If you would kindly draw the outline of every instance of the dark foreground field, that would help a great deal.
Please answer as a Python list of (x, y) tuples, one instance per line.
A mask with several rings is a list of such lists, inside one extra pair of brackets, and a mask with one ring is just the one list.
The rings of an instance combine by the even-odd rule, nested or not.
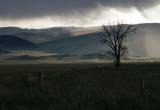
[(16, 65), (0, 65), (0, 109), (3, 110), (156, 110), (160, 109), (160, 63), (129, 63), (127, 64), (123, 64), (119, 70), (115, 70), (111, 64), (60, 64), (56, 65), (50, 64)]

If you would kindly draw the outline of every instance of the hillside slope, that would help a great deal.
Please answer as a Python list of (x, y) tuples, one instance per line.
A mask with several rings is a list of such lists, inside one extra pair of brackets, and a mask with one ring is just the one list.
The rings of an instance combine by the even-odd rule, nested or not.
[(0, 35), (0, 49), (11, 50), (28, 50), (32, 49), (30, 50), (38, 48), (35, 44), (31, 42), (20, 38), (15, 36), (7, 35)]

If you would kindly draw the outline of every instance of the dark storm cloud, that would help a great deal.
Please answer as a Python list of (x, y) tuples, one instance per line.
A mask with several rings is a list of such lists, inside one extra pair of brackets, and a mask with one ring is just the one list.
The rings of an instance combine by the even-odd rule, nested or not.
[(159, 0), (0, 0), (0, 18), (16, 18), (14, 19), (21, 18), (28, 18), (45, 16), (52, 15), (63, 16), (72, 15), (72, 13), (81, 12), (79, 13), (84, 13), (96, 8), (98, 5), (107, 6), (105, 7), (124, 8), (135, 7), (138, 9), (143, 9), (151, 7), (157, 4)]

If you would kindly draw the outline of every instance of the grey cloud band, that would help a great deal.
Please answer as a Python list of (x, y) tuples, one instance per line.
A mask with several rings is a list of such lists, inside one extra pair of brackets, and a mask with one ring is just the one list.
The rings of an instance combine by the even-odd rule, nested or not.
[(156, 5), (159, 4), (160, 1), (158, 0), (0, 0), (0, 18), (11, 18), (15, 19), (20, 18), (28, 18), (45, 16), (52, 15), (60, 16), (61, 15), (66, 16), (71, 13), (74, 12), (79, 12), (84, 13), (90, 10), (95, 9), (98, 5), (102, 5), (107, 7), (122, 8), (120, 7), (125, 8), (135, 7), (138, 9), (145, 9)]

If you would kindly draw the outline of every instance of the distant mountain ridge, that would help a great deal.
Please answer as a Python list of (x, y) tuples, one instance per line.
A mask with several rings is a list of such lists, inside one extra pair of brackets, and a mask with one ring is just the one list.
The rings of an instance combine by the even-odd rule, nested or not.
[[(40, 46), (50, 52), (53, 52), (63, 54), (86, 54), (103, 53), (106, 51), (106, 47), (101, 43), (100, 44), (100, 39), (97, 33), (97, 32), (92, 31), (92, 33), (82, 34), (77, 36), (67, 37), (60, 39), (49, 41), (44, 43), (40, 43)], [(153, 24), (138, 24), (136, 33), (135, 33), (130, 36), (129, 37), (129, 43), (128, 41), (129, 49), (129, 56), (133, 56), (152, 57), (152, 56), (155, 57), (160, 56), (160, 51), (158, 51), (160, 48), (160, 24), (156, 23), (151, 23)], [(95, 31), (97, 30), (94, 27)]]
[[(5, 43), (11, 47), (13, 47), (16, 49), (19, 47), (24, 47), (25, 50), (26, 46), (33, 49), (33, 48), (38, 47), (39, 50), (42, 50), (48, 52), (59, 54), (86, 54), (103, 53), (106, 51), (106, 47), (99, 41), (100, 39), (97, 33), (97, 30), (101, 27), (60, 27), (41, 29), (23, 29), (15, 27), (3, 27), (5, 28), (0, 28), (0, 35), (5, 35), (8, 37), (12, 37), (18, 39), (18, 38), (22, 40), (22, 42), (26, 42), (28, 43), (23, 43), (23, 46), (14, 46), (14, 43)], [(144, 57), (148, 56), (155, 57), (160, 56), (160, 28), (160, 24), (158, 23), (149, 23), (147, 24), (138, 24), (137, 27), (137, 32), (130, 36), (129, 39), (128, 46), (129, 44), (129, 56), (144, 56)], [(2, 42), (6, 39), (2, 38), (0, 38), (1, 43)], [(6, 48), (2, 46), (1, 45), (0, 49)], [(10, 41), (15, 41), (11, 39), (10, 39)], [(31, 45), (30, 47), (28, 46)]]
[(0, 28), (0, 35), (11, 35), (19, 37), (37, 44), (40, 43), (46, 42), (48, 41), (55, 40), (67, 37), (71, 37), (77, 35), (79, 35), (85, 33), (91, 33), (94, 29), (91, 27), (87, 28), (83, 27), (57, 27), (41, 29), (24, 29), (16, 27), (4, 27)]
[(89, 34), (81, 35), (75, 37), (71, 37), (62, 39), (55, 40), (40, 44), (40, 47), (50, 52), (64, 54), (84, 54), (97, 53), (99, 53), (97, 52), (102, 53), (105, 47), (101, 43), (97, 33), (93, 33)]

